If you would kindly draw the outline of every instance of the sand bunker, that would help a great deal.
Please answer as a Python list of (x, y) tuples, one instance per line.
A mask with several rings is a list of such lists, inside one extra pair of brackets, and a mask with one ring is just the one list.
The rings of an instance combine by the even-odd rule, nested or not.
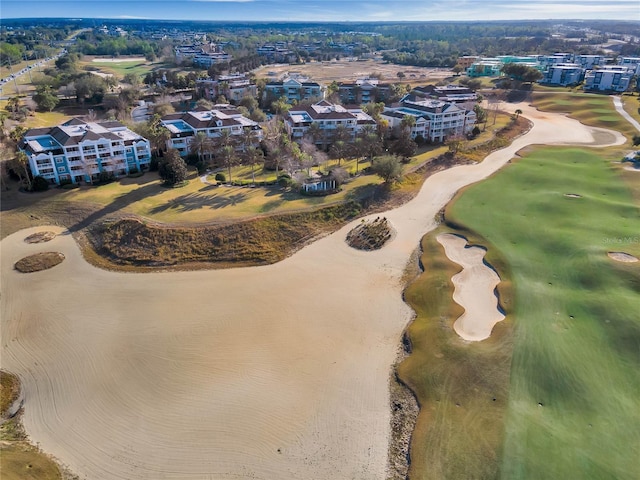
[[(107, 480), (157, 480), (320, 479), (384, 480), (390, 431), (389, 376), (403, 331), (413, 314), (402, 299), (404, 266), (424, 234), (436, 227), (435, 216), (460, 188), (490, 176), (528, 144), (593, 142), (589, 129), (566, 117), (545, 112), (546, 119), (526, 104), (511, 105), (533, 121), (533, 128), (507, 148), (493, 153), (479, 164), (455, 167), (429, 177), (414, 200), (385, 214), (397, 234), (380, 250), (360, 251), (346, 245), (346, 235), (360, 220), (298, 251), (295, 255), (275, 265), (227, 270), (138, 274), (101, 271), (86, 263), (71, 235), (60, 235), (62, 228), (40, 227), (12, 234), (1, 241), (1, 365), (19, 375), (25, 395), (23, 424), (31, 439), (83, 478)], [(23, 242), (26, 235), (46, 230), (59, 233), (46, 247), (63, 253), (67, 259), (57, 267), (34, 275), (22, 275), (12, 265), (38, 247)]]
[(497, 298), (494, 291), (501, 279), (496, 272), (482, 261), (487, 251), (479, 247), (467, 247), (467, 239), (451, 234), (442, 234), (437, 236), (437, 241), (442, 244), (449, 259), (463, 267), (462, 271), (451, 278), (455, 288), (453, 296), (454, 300), (466, 310), (454, 323), (454, 329), (459, 336), (466, 340), (473, 341), (480, 341), (489, 337), (494, 325), (505, 318), (498, 308)]
[(50, 231), (43, 231), (30, 235), (24, 239), (25, 242), (30, 244), (39, 243), (49, 242), (55, 238), (56, 234)]
[(56, 252), (43, 252), (25, 257), (16, 262), (14, 266), (15, 269), (22, 273), (31, 273), (49, 269), (61, 263), (65, 257), (62, 253)]
[(565, 197), (574, 198), (582, 198), (582, 195), (571, 193), (565, 193), (564, 195)]
[(607, 255), (614, 260), (621, 262), (630, 263), (634, 263), (639, 261), (640, 260), (636, 257), (627, 253), (623, 252), (608, 252)]

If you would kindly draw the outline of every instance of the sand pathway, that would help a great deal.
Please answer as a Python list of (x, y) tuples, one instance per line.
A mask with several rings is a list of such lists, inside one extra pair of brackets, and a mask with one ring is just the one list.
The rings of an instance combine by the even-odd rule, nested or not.
[[(401, 298), (403, 268), (424, 234), (435, 226), (434, 217), (459, 188), (487, 177), (507, 162), (521, 148), (532, 143), (593, 143), (592, 130), (564, 116), (540, 113), (524, 104), (512, 105), (536, 123), (530, 133), (476, 165), (456, 167), (428, 178), (415, 200), (384, 214), (397, 230), (395, 238), (378, 251), (367, 252), (350, 249), (344, 240), (353, 223), (275, 265), (228, 270), (139, 274), (116, 273), (99, 270), (86, 263), (71, 236), (53, 227), (32, 228), (7, 237), (1, 243), (1, 366), (20, 375), (24, 391), (24, 425), (32, 439), (83, 478), (106, 480), (217, 479), (384, 479), (389, 432), (388, 378), (402, 332), (412, 314)], [(53, 269), (26, 275), (11, 270), (14, 262), (23, 256), (45, 250), (62, 252), (67, 260)], [(47, 244), (26, 244), (23, 238), (46, 229), (61, 233)], [(597, 137), (623, 142), (621, 135), (599, 133)]]

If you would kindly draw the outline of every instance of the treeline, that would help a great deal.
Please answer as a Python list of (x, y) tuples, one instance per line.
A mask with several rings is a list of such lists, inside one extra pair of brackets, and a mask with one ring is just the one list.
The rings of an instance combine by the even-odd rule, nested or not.
[(73, 50), (86, 55), (116, 56), (123, 55), (139, 55), (144, 56), (148, 59), (153, 60), (160, 55), (164, 46), (161, 42), (153, 42), (129, 36), (123, 37), (116, 37), (91, 31), (83, 33), (77, 37), (77, 40)]

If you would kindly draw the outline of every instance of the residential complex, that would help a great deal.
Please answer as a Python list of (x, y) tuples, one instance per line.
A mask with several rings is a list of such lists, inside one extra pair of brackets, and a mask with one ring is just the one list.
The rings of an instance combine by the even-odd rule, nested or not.
[(623, 92), (627, 90), (629, 86), (635, 70), (634, 66), (616, 65), (607, 65), (596, 69), (587, 71), (584, 78), (584, 91), (606, 91)]
[(415, 87), (411, 93), (417, 96), (434, 99), (446, 102), (454, 103), (477, 102), (478, 96), (476, 92), (470, 88), (459, 85), (448, 85), (444, 86), (428, 85), (421, 87)]
[(180, 63), (186, 61), (190, 61), (197, 65), (207, 68), (216, 64), (229, 62), (232, 58), (232, 56), (226, 53), (217, 45), (213, 43), (194, 45), (185, 45), (175, 47), (175, 53), (177, 62)]
[(265, 86), (264, 92), (265, 102), (269, 103), (282, 97), (286, 99), (287, 103), (293, 104), (303, 100), (323, 99), (323, 90), (319, 83), (311, 81), (306, 77), (294, 75), (288, 75), (280, 81), (276, 81), (268, 82)]
[(375, 128), (376, 124), (375, 120), (359, 108), (346, 108), (324, 100), (315, 104), (301, 108), (292, 108), (288, 113), (285, 119), (285, 128), (293, 140), (300, 140), (308, 134), (310, 135), (314, 132), (312, 125), (316, 124), (315, 130), (316, 134), (312, 141), (320, 148), (326, 148), (334, 142), (336, 132), (339, 126), (348, 136), (347, 140), (352, 140), (368, 125)]
[(378, 79), (366, 77), (358, 79), (352, 83), (340, 83), (338, 93), (340, 100), (343, 104), (353, 104), (358, 105), (374, 102), (385, 102), (391, 95), (391, 85), (384, 83), (381, 84)]
[(476, 122), (476, 113), (472, 110), (466, 110), (458, 105), (437, 100), (423, 98), (410, 93), (401, 99), (400, 107), (386, 108), (380, 116), (389, 122), (390, 127), (399, 127), (406, 116), (413, 117), (415, 121), (410, 134), (415, 139), (419, 134), (425, 140), (437, 143), (445, 141), (448, 137), (464, 135), (471, 132)]
[(550, 66), (543, 74), (543, 79), (539, 81), (541, 83), (560, 86), (576, 85), (582, 81), (586, 70), (578, 64), (566, 63), (560, 63)]
[(18, 146), (27, 154), (33, 176), (42, 176), (51, 183), (56, 184), (67, 182), (77, 183), (82, 181), (89, 182), (99, 179), (101, 173), (105, 172), (117, 176), (125, 175), (133, 170), (142, 171), (148, 168), (151, 158), (149, 141), (129, 129), (117, 121), (97, 122), (87, 122), (78, 118), (74, 118), (58, 126), (29, 129)]
[(222, 105), (216, 105), (211, 110), (183, 112), (166, 115), (161, 120), (162, 125), (170, 132), (171, 136), (167, 143), (167, 148), (177, 149), (182, 157), (190, 153), (190, 146), (193, 139), (198, 133), (204, 133), (208, 138), (215, 139), (220, 138), (225, 130), (238, 139), (243, 136), (247, 130), (253, 132), (253, 139), (256, 144), (262, 139), (262, 130), (258, 123), (245, 117), (232, 105), (226, 104)]
[(224, 95), (229, 101), (237, 102), (246, 96), (257, 97), (257, 86), (244, 74), (219, 75), (216, 80), (209, 78), (196, 80), (196, 91), (199, 96), (212, 100), (217, 99), (220, 95)]

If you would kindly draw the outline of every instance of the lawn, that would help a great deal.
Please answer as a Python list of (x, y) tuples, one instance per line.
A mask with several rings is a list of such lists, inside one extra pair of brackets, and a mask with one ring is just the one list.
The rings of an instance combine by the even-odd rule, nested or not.
[(640, 94), (632, 95), (625, 94), (620, 97), (623, 103), (623, 107), (626, 112), (633, 117), (636, 121), (640, 122)]
[[(554, 478), (607, 479), (637, 479), (640, 473), (637, 457), (640, 441), (640, 411), (638, 407), (640, 355), (640, 264), (615, 262), (607, 256), (607, 251), (624, 251), (640, 258), (640, 220), (638, 208), (616, 169), (596, 152), (578, 148), (543, 148), (508, 166), (491, 178), (464, 191), (447, 209), (447, 220), (482, 236), (490, 246), (498, 250), (509, 266), (515, 301), (513, 309), (514, 335), (504, 441), (500, 451), (500, 477), (509, 479)], [(460, 457), (472, 473), (477, 459)], [(566, 193), (579, 194), (579, 198), (566, 197)], [(451, 478), (476, 478), (468, 474)]]

